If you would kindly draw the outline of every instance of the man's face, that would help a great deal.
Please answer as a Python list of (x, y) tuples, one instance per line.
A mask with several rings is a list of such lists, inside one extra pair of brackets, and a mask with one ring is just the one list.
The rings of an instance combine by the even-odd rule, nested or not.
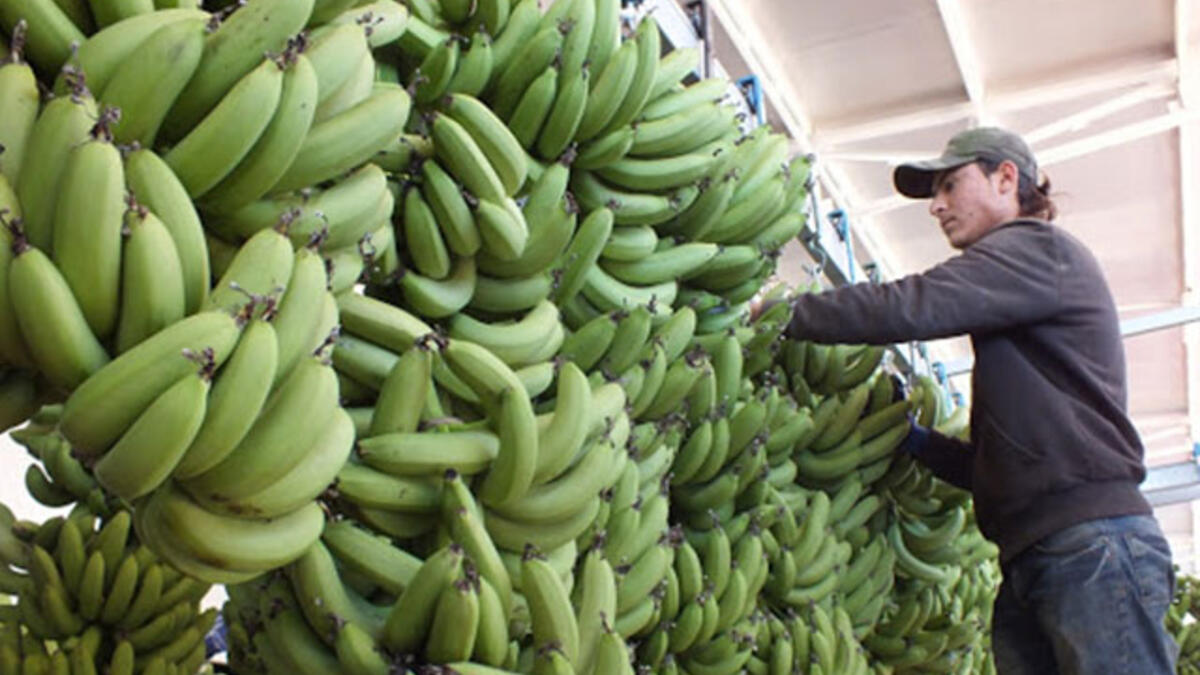
[(1016, 197), (1017, 177), (1016, 167), (1010, 162), (1004, 162), (990, 175), (984, 173), (979, 164), (973, 163), (944, 172), (935, 178), (929, 211), (938, 221), (951, 246), (957, 249), (965, 249), (980, 239), (995, 226), (1019, 216), (1019, 205)]

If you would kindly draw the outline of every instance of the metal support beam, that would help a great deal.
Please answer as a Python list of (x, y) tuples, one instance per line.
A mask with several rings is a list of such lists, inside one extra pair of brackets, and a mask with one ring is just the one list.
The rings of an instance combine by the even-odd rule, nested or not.
[(1200, 120), (1200, 110), (1175, 110), (1160, 116), (1137, 122), (1075, 141), (1069, 142), (1037, 152), (1038, 164), (1043, 167), (1066, 161), (1112, 147), (1120, 145), (1174, 129), (1183, 124)]
[(658, 25), (663, 36), (672, 48), (677, 49), (692, 47), (706, 49), (703, 38), (698, 35), (686, 10), (673, 0), (644, 0), (641, 5), (641, 9), (647, 13), (652, 13)]
[(1200, 466), (1194, 461), (1148, 468), (1146, 479), (1139, 487), (1152, 506), (1160, 506), (1200, 499)]
[(959, 72), (962, 77), (968, 100), (972, 108), (972, 116), (976, 125), (981, 126), (991, 123), (985, 108), (986, 93), (983, 76), (967, 25), (960, 0), (937, 0), (937, 4)]
[(1022, 134), (1023, 138), (1031, 145), (1036, 145), (1055, 136), (1080, 131), (1094, 122), (1150, 100), (1165, 98), (1175, 93), (1175, 87), (1166, 82), (1157, 82), (1143, 85), (1126, 93), (1120, 94), (1110, 99)]
[(1121, 333), (1126, 338), (1142, 334), (1200, 321), (1200, 306), (1184, 306), (1162, 312), (1120, 321)]

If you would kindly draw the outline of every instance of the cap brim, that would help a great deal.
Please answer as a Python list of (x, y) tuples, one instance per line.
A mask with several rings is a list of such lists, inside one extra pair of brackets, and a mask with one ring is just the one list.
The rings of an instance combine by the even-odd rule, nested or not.
[(936, 159), (905, 163), (895, 168), (893, 175), (893, 181), (896, 190), (903, 195), (912, 198), (927, 198), (933, 195), (933, 182), (938, 173), (967, 164), (975, 160), (975, 158), (955, 156), (943, 156)]

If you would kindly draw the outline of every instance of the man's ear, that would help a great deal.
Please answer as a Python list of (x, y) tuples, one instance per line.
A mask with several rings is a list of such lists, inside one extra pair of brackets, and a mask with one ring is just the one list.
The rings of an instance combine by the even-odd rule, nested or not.
[(1000, 182), (999, 186), (1002, 192), (1011, 192), (1018, 195), (1019, 187), (1019, 170), (1015, 163), (1010, 160), (1003, 160), (998, 168)]

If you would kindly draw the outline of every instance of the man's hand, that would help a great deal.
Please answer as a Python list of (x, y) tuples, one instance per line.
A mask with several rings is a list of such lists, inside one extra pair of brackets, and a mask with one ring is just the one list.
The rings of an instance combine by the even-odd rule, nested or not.
[(752, 302), (750, 308), (750, 321), (753, 323), (765, 312), (772, 307), (783, 302), (787, 302), (787, 299), (779, 298), (772, 298), (768, 299), (759, 299)]

